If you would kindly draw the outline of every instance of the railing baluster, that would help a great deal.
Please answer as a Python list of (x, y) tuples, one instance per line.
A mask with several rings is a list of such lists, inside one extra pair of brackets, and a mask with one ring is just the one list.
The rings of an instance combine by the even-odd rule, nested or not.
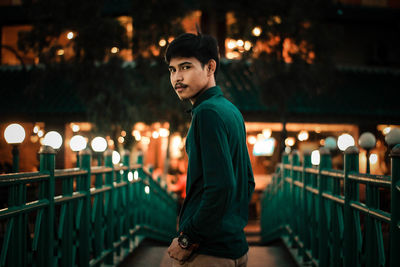
[(48, 146), (43, 146), (39, 152), (40, 156), (40, 171), (43, 172), (45, 171), (50, 173), (50, 176), (47, 182), (43, 182), (44, 186), (44, 193), (49, 203), (46, 211), (44, 215), (44, 219), (41, 234), (44, 238), (41, 238), (39, 253), (43, 258), (43, 265), (39, 264), (41, 266), (48, 266), (50, 267), (55, 265), (54, 250), (54, 225), (55, 219), (54, 208), (55, 180), (54, 176), (55, 166), (55, 150)]
[(391, 214), (390, 237), (390, 267), (400, 266), (400, 252), (399, 254), (400, 246), (400, 185), (400, 143), (392, 149), (391, 154), (391, 170), (392, 174), (391, 193)]
[[(142, 166), (135, 166), (139, 173), (138, 179), (132, 179), (129, 166), (129, 153), (123, 154), (123, 166), (113, 167), (111, 150), (105, 154), (105, 166), (91, 167), (91, 151), (87, 149), (80, 152), (79, 163), (80, 168), (55, 171), (55, 151), (49, 147), (42, 147), (40, 154), (40, 172), (0, 175), (0, 186), (5, 187), (9, 192), (8, 206), (0, 211), (0, 218), (5, 225), (0, 255), (0, 266), (98, 266), (102, 264), (115, 265), (136, 248), (145, 237), (151, 237), (166, 242), (176, 235), (176, 200), (160, 183), (160, 179), (154, 181), (148, 173), (142, 170)], [(38, 198), (26, 204), (26, 189), (28, 182), (38, 186)], [(55, 197), (55, 178), (62, 183), (62, 192)], [(91, 186), (92, 173), (96, 176), (95, 187)], [(76, 190), (74, 183), (76, 178)]]
[(318, 222), (318, 236), (319, 246), (318, 250), (319, 252), (318, 256), (319, 260), (319, 266), (328, 266), (328, 244), (327, 240), (329, 239), (328, 228), (327, 211), (325, 207), (325, 201), (322, 195), (325, 191), (327, 186), (327, 178), (321, 175), (321, 169), (331, 169), (331, 164), (330, 153), (328, 149), (321, 148), (319, 151), (320, 153), (320, 157), (319, 172), (317, 177), (318, 181), (318, 189), (319, 193), (318, 198), (319, 217)]
[(91, 223), (90, 217), (91, 203), (90, 186), (91, 176), (91, 163), (92, 155), (91, 150), (88, 148), (79, 153), (80, 165), (83, 170), (87, 171), (87, 175), (80, 177), (79, 183), (79, 192), (84, 193), (85, 195), (84, 199), (79, 201), (82, 201), (82, 211), (80, 215), (81, 219), (79, 223), (79, 228), (78, 235), (79, 239), (78, 262), (78, 266), (89, 266), (90, 255), (91, 247), (90, 237)]
[(344, 194), (345, 198), (344, 211), (344, 242), (343, 246), (344, 264), (345, 267), (351, 267), (358, 266), (359, 263), (357, 247), (357, 241), (355, 228), (354, 223), (355, 219), (353, 215), (353, 210), (350, 205), (351, 201), (356, 201), (358, 198), (357, 189), (353, 181), (348, 178), (348, 174), (351, 172), (358, 172), (358, 149), (355, 147), (348, 147), (344, 153)]
[[(115, 200), (114, 195), (116, 194), (114, 186), (114, 179), (115, 173), (114, 171), (106, 173), (105, 184), (112, 189), (106, 193), (106, 200), (105, 205), (107, 205), (107, 209), (105, 215), (104, 213), (105, 219), (106, 230), (105, 237), (105, 248), (107, 252), (111, 251), (106, 258), (105, 261), (106, 264), (113, 264), (114, 260), (114, 256), (113, 254), (114, 248), (113, 244), (114, 240), (114, 233), (115, 229), (114, 216), (115, 207), (114, 200)], [(113, 168), (112, 157), (112, 150), (107, 150), (104, 154), (104, 158), (105, 166)]]

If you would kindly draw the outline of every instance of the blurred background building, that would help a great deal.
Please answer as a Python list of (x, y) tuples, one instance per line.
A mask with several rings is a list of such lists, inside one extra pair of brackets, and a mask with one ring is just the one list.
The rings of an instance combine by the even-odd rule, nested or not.
[[(170, 89), (166, 67), (162, 62), (163, 51), (178, 33), (185, 32), (197, 33), (196, 24), (205, 32), (217, 37), (221, 54), (221, 69), (217, 79), (226, 96), (241, 110), (246, 122), (249, 150), (257, 183), (257, 189), (262, 190), (268, 182), (283, 151), (297, 150), (301, 152), (314, 150), (333, 140), (334, 165), (339, 168), (342, 164), (341, 153), (336, 144), (340, 135), (350, 134), (356, 144), (361, 133), (368, 131), (374, 134), (377, 140), (376, 147), (371, 150), (368, 160), (366, 150), (360, 157), (361, 167), (370, 161), (372, 174), (387, 174), (387, 147), (383, 138), (392, 129), (400, 127), (400, 110), (398, 103), (400, 80), (400, 0), (355, 0), (321, 1), (321, 6), (308, 6), (310, 1), (301, 1), (302, 8), (283, 0), (281, 5), (271, 5), (272, 1), (256, 1), (244, 6), (242, 1), (201, 4), (155, 1), (153, 5), (135, 1), (85, 1), (85, 5), (77, 1), (38, 1), (0, 0), (0, 81), (2, 95), (0, 101), (0, 130), (2, 134), (9, 123), (18, 122), (25, 128), (26, 138), (20, 146), (20, 171), (33, 171), (38, 169), (37, 152), (46, 133), (50, 131), (58, 131), (64, 139), (57, 155), (57, 168), (68, 168), (76, 166), (76, 156), (69, 143), (73, 135), (82, 135), (89, 143), (97, 134), (106, 138), (108, 147), (121, 152), (126, 148), (138, 156), (144, 154), (144, 163), (167, 180), (170, 185), (176, 185), (185, 172), (184, 138), (191, 118), (184, 110), (188, 105), (181, 104)], [(0, 137), (0, 172), (10, 172), (12, 163), (11, 147)]]

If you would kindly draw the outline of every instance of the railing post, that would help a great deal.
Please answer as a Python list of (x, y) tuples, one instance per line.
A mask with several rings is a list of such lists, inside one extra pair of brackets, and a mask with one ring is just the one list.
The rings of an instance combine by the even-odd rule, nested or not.
[[(303, 235), (304, 253), (308, 250), (312, 249), (311, 248), (311, 233), (309, 229), (310, 222), (310, 218), (309, 203), (312, 199), (313, 198), (310, 198), (306, 188), (310, 181), (309, 180), (309, 174), (306, 173), (306, 168), (310, 168), (312, 166), (311, 159), (311, 152), (309, 151), (305, 151), (303, 155), (303, 169), (302, 176), (303, 188), (302, 192), (303, 196), (302, 199), (303, 199), (302, 203), (303, 209)], [(305, 258), (305, 253), (304, 256)]]
[(41, 238), (41, 242), (39, 252), (43, 258), (42, 264), (38, 264), (41, 266), (54, 266), (55, 261), (54, 260), (54, 224), (55, 220), (54, 207), (55, 182), (54, 178), (55, 164), (55, 156), (56, 152), (52, 147), (48, 146), (42, 146), (39, 152), (40, 156), (40, 172), (49, 172), (50, 176), (47, 185), (43, 187), (43, 192), (47, 199), (49, 203), (44, 221), (41, 227), (41, 233), (47, 238)]
[[(123, 165), (128, 167), (128, 170), (124, 173), (123, 180), (123, 181), (127, 183), (126, 187), (121, 190), (124, 190), (122, 203), (123, 201), (123, 209), (120, 214), (124, 214), (123, 217), (124, 217), (123, 232), (124, 235), (129, 238), (129, 231), (131, 219), (133, 217), (134, 211), (130, 206), (131, 199), (132, 199), (130, 195), (132, 185), (129, 180), (128, 176), (131, 170), (130, 167), (130, 154), (129, 150), (123, 150), (122, 153), (122, 161)], [(123, 244), (124, 249), (129, 249), (129, 239)]]
[(298, 178), (298, 176), (295, 172), (293, 167), (298, 166), (300, 161), (299, 156), (298, 150), (294, 150), (291, 154), (291, 168), (290, 172), (291, 182), (290, 186), (291, 196), (291, 208), (292, 212), (290, 220), (292, 223), (291, 227), (293, 232), (291, 236), (291, 242), (294, 243), (295, 241), (294, 239), (297, 234), (298, 236), (298, 227), (300, 224), (298, 223), (299, 217), (300, 215), (301, 217), (301, 212), (299, 204), (299, 200), (297, 198), (297, 192), (299, 191), (297, 187), (294, 183)]
[(391, 150), (391, 173), (392, 177), (391, 192), (391, 214), (390, 237), (390, 267), (400, 266), (400, 256), (399, 252), (400, 248), (400, 190), (400, 144), (398, 144)]
[(358, 172), (358, 156), (359, 152), (357, 147), (351, 146), (346, 149), (344, 153), (344, 195), (345, 199), (344, 208), (344, 242), (343, 247), (344, 263), (344, 267), (349, 267), (358, 266), (358, 254), (357, 241), (355, 227), (355, 216), (353, 216), (353, 210), (351, 206), (351, 202), (358, 199), (358, 190), (352, 181), (348, 177), (349, 173), (354, 172)]
[(327, 212), (326, 208), (324, 204), (325, 202), (323, 196), (324, 191), (326, 191), (327, 187), (327, 178), (321, 175), (321, 170), (326, 169), (330, 169), (332, 164), (331, 165), (330, 151), (326, 148), (319, 148), (320, 158), (320, 163), (318, 169), (319, 170), (317, 180), (318, 178), (318, 207), (319, 213), (318, 211), (319, 216), (318, 221), (318, 236), (319, 246), (318, 250), (319, 252), (318, 256), (319, 262), (319, 266), (329, 266), (328, 251), (329, 247), (328, 240), (329, 242), (328, 227)]
[[(106, 211), (104, 215), (107, 227), (105, 228), (107, 229), (105, 237), (105, 249), (112, 252), (106, 257), (105, 262), (107, 264), (113, 264), (114, 260), (114, 249), (113, 245), (114, 239), (114, 220), (115, 202), (114, 197), (115, 193), (114, 182), (114, 170), (110, 173), (106, 173), (106, 178), (105, 185), (111, 187), (111, 189), (108, 193), (108, 202), (106, 198), (105, 206), (107, 206), (105, 210)], [(112, 149), (107, 149), (104, 153), (104, 160), (105, 166), (113, 168), (112, 157)]]
[(79, 158), (80, 162), (79, 165), (82, 169), (87, 171), (87, 175), (83, 176), (80, 181), (78, 190), (81, 193), (85, 194), (85, 196), (82, 200), (82, 204), (78, 203), (82, 206), (82, 210), (80, 215), (81, 219), (80, 221), (77, 221), (79, 232), (79, 245), (78, 256), (79, 266), (89, 266), (90, 254), (91, 249), (90, 234), (90, 228), (91, 200), (90, 188), (91, 180), (91, 164), (92, 154), (91, 149), (87, 148), (79, 152)]
[(288, 176), (288, 172), (289, 172), (285, 167), (284, 165), (289, 163), (289, 154), (285, 153), (284, 153), (282, 157), (282, 170), (281, 175), (283, 192), (282, 197), (282, 203), (285, 203), (284, 207), (285, 206), (283, 214), (284, 214), (283, 218), (282, 218), (284, 223), (286, 224), (291, 221), (290, 220), (290, 215), (291, 211), (289, 206), (288, 203), (290, 203), (290, 185), (286, 183), (286, 177)]

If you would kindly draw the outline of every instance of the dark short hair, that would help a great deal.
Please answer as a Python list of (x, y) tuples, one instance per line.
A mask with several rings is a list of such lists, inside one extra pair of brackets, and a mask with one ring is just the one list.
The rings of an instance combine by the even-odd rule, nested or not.
[(179, 36), (172, 41), (166, 50), (165, 55), (165, 60), (168, 65), (171, 59), (171, 58), (184, 57), (193, 57), (200, 61), (203, 67), (213, 58), (216, 62), (216, 69), (214, 74), (215, 78), (219, 67), (219, 59), (218, 46), (217, 42), (215, 38), (209, 35), (185, 33)]

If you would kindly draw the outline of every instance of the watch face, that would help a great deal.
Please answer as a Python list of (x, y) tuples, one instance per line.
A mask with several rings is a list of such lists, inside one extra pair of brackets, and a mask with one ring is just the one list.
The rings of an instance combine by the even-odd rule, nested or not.
[(183, 248), (187, 248), (189, 245), (189, 240), (186, 236), (182, 235), (180, 237), (179, 235), (178, 241), (181, 247)]

